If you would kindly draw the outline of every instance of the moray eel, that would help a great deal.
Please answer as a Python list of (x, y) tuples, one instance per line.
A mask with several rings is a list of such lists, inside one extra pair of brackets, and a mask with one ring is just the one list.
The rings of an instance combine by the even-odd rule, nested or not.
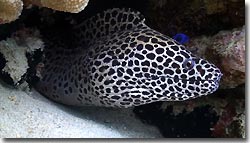
[(57, 44), (49, 44), (45, 50), (45, 56), (44, 67), (41, 73), (43, 77), (36, 86), (37, 90), (47, 97), (55, 101), (68, 105), (83, 106), (87, 105), (113, 107), (128, 107), (141, 105), (159, 101), (181, 101), (195, 98), (210, 94), (217, 90), (222, 74), (218, 68), (214, 65), (205, 60), (195, 56), (182, 45), (176, 41), (152, 29), (145, 24), (145, 19), (140, 13), (128, 8), (118, 9), (120, 8), (113, 8), (98, 14), (86, 20), (73, 28), (74, 32), (74, 39), (77, 46), (66, 46), (57, 41)]

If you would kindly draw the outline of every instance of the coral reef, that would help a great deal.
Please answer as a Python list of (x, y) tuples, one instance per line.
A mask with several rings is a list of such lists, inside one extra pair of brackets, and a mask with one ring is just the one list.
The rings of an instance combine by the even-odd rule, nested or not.
[(183, 102), (168, 102), (156, 103), (135, 108), (135, 113), (147, 123), (149, 123), (158, 126), (162, 133), (166, 137), (220, 137), (241, 138), (245, 138), (245, 101), (244, 86), (233, 89), (228, 90), (221, 90), (212, 96), (202, 98), (198, 98), (194, 100), (190, 100)]
[(221, 70), (224, 75), (222, 78), (221, 83), (221, 88), (233, 88), (237, 86), (245, 83), (245, 57), (246, 59), (245, 52), (245, 26), (242, 26), (244, 27), (234, 29), (229, 31), (221, 31), (217, 34), (213, 36), (202, 36), (195, 38), (191, 38), (190, 42), (187, 44), (188, 48), (196, 54), (209, 60), (216, 64)]
[[(237, 113), (235, 107), (229, 104), (228, 104), (223, 108), (221, 108), (221, 112), (222, 112), (218, 121), (211, 130), (212, 130), (212, 136), (217, 137), (232, 137), (236, 138), (238, 137), (245, 138), (245, 113)], [(240, 103), (242, 106), (242, 101)]]
[[(245, 61), (246, 57), (245, 46), (245, 25), (241, 28), (232, 30), (233, 31), (222, 31), (213, 37), (213, 45), (212, 43), (211, 47), (213, 50), (214, 57), (218, 57), (220, 62), (220, 63), (217, 64), (221, 67), (222, 72), (223, 70), (224, 77), (222, 80), (222, 85), (220, 86), (227, 88), (232, 88), (244, 83), (245, 83), (245, 65), (246, 65)], [(209, 47), (208, 49), (207, 54), (209, 51)]]
[(44, 45), (42, 41), (39, 37), (39, 35), (38, 31), (29, 29), (22, 29), (13, 34), (11, 38), (7, 38), (7, 40), (4, 40), (0, 41), (0, 53), (3, 57), (3, 60), (1, 60), (1, 63), (5, 63), (0, 70), (2, 70), (3, 73), (7, 73), (13, 81), (14, 85), (18, 85), (22, 78), (27, 72), (27, 70), (29, 67), (28, 63), (27, 54), (34, 54), (35, 51), (39, 49), (39, 50), (43, 50)]
[(4, 68), (3, 69), (4, 72), (9, 73), (11, 78), (13, 79), (15, 85), (19, 80), (20, 82), (21, 78), (26, 72), (28, 68), (28, 65), (27, 60), (25, 55), (26, 51), (26, 47), (19, 47), (14, 39), (8, 39), (5, 41), (1, 41), (0, 46), (0, 53), (3, 55), (7, 62)]
[(196, 0), (188, 1), (184, 1), (177, 3), (173, 0), (164, 0), (156, 1), (150, 0), (145, 14), (149, 17), (148, 21), (151, 26), (168, 35), (173, 36), (177, 33), (186, 33), (191, 38), (188, 42), (183, 44), (192, 52), (197, 55), (207, 59), (218, 66), (222, 71), (223, 75), (220, 86), (220, 90), (211, 96), (183, 102), (167, 102), (159, 103), (138, 107), (134, 110), (139, 117), (146, 122), (158, 126), (164, 137), (224, 137), (245, 138), (245, 94), (244, 90), (245, 76), (245, 28), (244, 23), (245, 11), (244, 4), (241, 0), (218, 1), (210, 0), (200, 1)]
[(191, 37), (206, 34), (204, 35), (209, 35), (214, 34), (223, 29), (230, 29), (241, 26), (245, 23), (245, 3), (241, 0), (185, 0), (177, 2), (176, 0), (149, 0), (146, 7), (145, 14), (147, 17), (147, 21), (156, 29), (167, 35), (173, 36), (177, 33), (185, 33)]
[(10, 0), (1, 0), (0, 3), (0, 24), (8, 23), (18, 19), (21, 13), (23, 8), (23, 4), (28, 7), (30, 5), (37, 5), (37, 6), (50, 8), (54, 10), (62, 11), (66, 12), (77, 13), (83, 10), (87, 5), (89, 0), (63, 0), (59, 1), (51, 0)]
[(89, 0), (62, 0), (58, 1), (52, 0), (24, 0), (25, 5), (32, 4), (43, 7), (45, 7), (60, 11), (75, 13), (77, 13), (83, 10), (87, 5)]
[(8, 23), (17, 19), (20, 15), (22, 11), (23, 7), (23, 2), (20, 0), (1, 0), (0, 3), (0, 24)]
[[(83, 12), (78, 14), (62, 13), (53, 11), (45, 8), (39, 9), (35, 7), (23, 10), (20, 21), (8, 24), (0, 25), (0, 33), (1, 40), (4, 39), (19, 28), (17, 24), (33, 27), (37, 27), (43, 36), (46, 32), (50, 34), (54, 27), (66, 31), (69, 27), (66, 22), (76, 20), (78, 23), (92, 15), (105, 9), (113, 7), (130, 7), (141, 11), (147, 19), (147, 24), (153, 28), (172, 37), (178, 33), (184, 33), (190, 37), (189, 41), (185, 44), (193, 53), (203, 57), (214, 63), (221, 68), (224, 75), (222, 78), (221, 88), (213, 95), (203, 98), (182, 102), (159, 102), (135, 108), (134, 111), (139, 118), (144, 122), (152, 124), (160, 129), (164, 137), (225, 137), (244, 138), (246, 128), (245, 117), (245, 86), (240, 84), (245, 83), (245, 25), (245, 3), (241, 0), (206, 0), (202, 1), (198, 0), (182, 0), (184, 1), (166, 0), (109, 0), (102, 1), (98, 0), (91, 0)], [(21, 42), (17, 39), (23, 40), (28, 38), (20, 38), (23, 32), (19, 32), (11, 37), (19, 47)], [(39, 70), (44, 65), (40, 64), (33, 67)], [(24, 5), (33, 4), (28, 0), (24, 0)], [(0, 18), (2, 13), (2, 0), (0, 3)], [(0, 62), (0, 70), (4, 68), (3, 62)], [(35, 5), (43, 6), (41, 4), (32, 2)], [(0, 53), (0, 61), (5, 61), (1, 57)], [(23, 57), (27, 62), (27, 57)], [(23, 132), (24, 128), (19, 130)], [(30, 37), (25, 35), (22, 37)], [(29, 106), (31, 102), (26, 104)], [(49, 29), (50, 26), (55, 26)]]

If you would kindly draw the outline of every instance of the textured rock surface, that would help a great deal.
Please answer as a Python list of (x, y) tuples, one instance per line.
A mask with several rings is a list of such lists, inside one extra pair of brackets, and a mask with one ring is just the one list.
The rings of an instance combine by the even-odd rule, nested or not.
[(28, 94), (22, 91), (18, 91), (14, 89), (7, 87), (0, 82), (0, 138), (75, 138), (152, 138), (161, 137), (161, 135), (155, 127), (144, 124), (139, 120), (135, 116), (130, 109), (119, 109), (97, 108), (88, 107), (82, 108), (75, 108), (63, 106), (55, 103), (45, 98), (38, 93), (33, 91)]
[(1, 0), (0, 3), (0, 24), (8, 23), (16, 20), (21, 15), (23, 8), (23, 3), (28, 7), (30, 4), (37, 5), (37, 6), (50, 8), (54, 10), (62, 11), (66, 12), (77, 13), (83, 10), (87, 5), (89, 0), (59, 0), (61, 1), (53, 0)]
[(20, 0), (1, 0), (0, 3), (0, 24), (7, 23), (13, 21), (17, 19), (21, 13), (23, 8), (23, 2)]
[(0, 44), (0, 53), (3, 54), (3, 55), (7, 62), (6, 63), (5, 67), (3, 68), (3, 72), (9, 73), (11, 78), (13, 79), (15, 85), (18, 81), (20, 81), (22, 76), (27, 72), (28, 67), (28, 63), (25, 55), (26, 53), (26, 48), (24, 47), (19, 47), (14, 39), (8, 39), (5, 41), (1, 41)]
[(216, 64), (221, 70), (224, 76), (222, 78), (220, 87), (223, 88), (233, 88), (237, 86), (245, 83), (245, 67), (246, 63), (245, 61), (246, 57), (245, 46), (245, 26), (226, 31), (221, 31), (215, 35), (213, 36), (201, 36), (196, 38), (192, 38), (188, 44), (187, 43), (188, 48), (192, 51), (197, 55), (203, 57)]
[(14, 33), (11, 38), (8, 38), (5, 40), (0, 41), (0, 52), (1, 56), (3, 56), (4, 60), (0, 60), (1, 64), (0, 68), (0, 72), (3, 72), (9, 75), (12, 80), (14, 85), (16, 85), (22, 78), (27, 72), (28, 68), (29, 68), (27, 54), (32, 54), (37, 50), (43, 50), (44, 45), (42, 41), (39, 37), (39, 32), (34, 30), (33, 32), (31, 29), (23, 29)]
[(46, 7), (53, 9), (53, 10), (57, 10), (66, 12), (77, 13), (83, 10), (87, 5), (89, 0), (62, 0), (58, 1), (54, 0), (24, 0), (24, 1), (26, 5), (29, 4), (34, 4), (39, 6)]
[(148, 0), (147, 6), (145, 12), (146, 16), (148, 16), (147, 20), (152, 24), (153, 28), (158, 30), (165, 34), (170, 35), (168, 36), (173, 36), (177, 33), (184, 33), (191, 37), (205, 34), (206, 35), (211, 35), (216, 33), (222, 29), (227, 30), (225, 29), (230, 29), (244, 25), (245, 21), (245, 6), (244, 1), (240, 0), (184, 0), (180, 1), (172, 0)]

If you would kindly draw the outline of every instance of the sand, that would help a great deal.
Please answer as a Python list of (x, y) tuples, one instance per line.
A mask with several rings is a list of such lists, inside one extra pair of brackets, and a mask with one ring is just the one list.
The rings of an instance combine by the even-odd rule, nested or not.
[(47, 99), (34, 90), (30, 92), (25, 92), (11, 87), (0, 81), (0, 138), (156, 138), (161, 136), (157, 128), (143, 123), (135, 116), (131, 109), (117, 109), (98, 107), (83, 107), (79, 108), (61, 105)]

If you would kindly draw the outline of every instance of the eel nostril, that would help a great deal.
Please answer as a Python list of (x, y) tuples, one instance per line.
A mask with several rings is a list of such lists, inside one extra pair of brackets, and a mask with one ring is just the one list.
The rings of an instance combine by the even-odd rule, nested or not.
[(200, 76), (204, 76), (205, 74), (205, 70), (201, 68), (197, 71), (202, 75)]

